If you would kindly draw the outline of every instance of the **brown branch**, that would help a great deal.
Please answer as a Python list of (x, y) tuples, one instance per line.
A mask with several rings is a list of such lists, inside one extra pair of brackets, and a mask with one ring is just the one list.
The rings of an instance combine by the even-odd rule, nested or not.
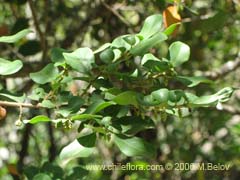
[(45, 108), (43, 106), (39, 105), (40, 104), (35, 105), (28, 103), (22, 103), (14, 102), (4, 101), (0, 101), (0, 106), (4, 106), (15, 107), (30, 108), (36, 108), (34, 109)]
[(240, 109), (235, 108), (234, 106), (228, 105), (222, 105), (221, 109), (218, 109), (218, 110), (226, 112), (232, 114), (236, 114), (234, 115), (240, 114)]
[(111, 7), (102, 0), (101, 2), (104, 6), (105, 8), (112, 12), (113, 16), (114, 15), (123, 23), (128, 27), (132, 26), (131, 25), (128, 21), (126, 21), (124, 17), (117, 11)]
[(240, 67), (240, 54), (235, 60), (231, 61), (229, 61), (221, 66), (220, 68), (216, 70), (203, 72), (203, 74), (201, 75), (205, 76), (210, 79), (215, 80), (220, 78), (226, 75), (235, 70), (239, 67)]
[(39, 34), (40, 40), (42, 51), (42, 60), (45, 60), (46, 55), (47, 53), (46, 54), (47, 49), (45, 36), (43, 32), (41, 31), (39, 22), (37, 18), (35, 7), (34, 8), (33, 2), (32, 0), (28, 0), (29, 5), (32, 15), (35, 27), (38, 34)]

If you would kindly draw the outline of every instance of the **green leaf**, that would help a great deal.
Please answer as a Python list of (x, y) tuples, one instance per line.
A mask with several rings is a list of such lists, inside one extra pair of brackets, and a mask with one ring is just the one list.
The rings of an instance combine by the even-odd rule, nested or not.
[(177, 27), (178, 26), (182, 23), (173, 23), (175, 24), (171, 24), (168, 28), (167, 26), (167, 30), (166, 28), (163, 33), (168, 36), (172, 34), (175, 30)]
[(33, 73), (30, 73), (30, 78), (35, 82), (39, 84), (45, 84), (51, 82), (56, 79), (56, 78), (59, 74), (58, 68), (53, 65), (55, 64), (51, 63), (50, 63), (41, 70), (37, 72)]
[(49, 162), (45, 162), (42, 166), (41, 168), (41, 172), (43, 172), (49, 175), (49, 177), (50, 175), (52, 179), (62, 179), (62, 178), (64, 175), (63, 169), (59, 166), (53, 164)]
[(96, 133), (92, 133), (87, 135), (86, 135), (79, 138), (78, 137), (78, 142), (85, 147), (90, 147), (88, 148), (93, 147), (95, 146), (96, 138)]
[(139, 34), (141, 35), (145, 38), (147, 38), (153, 35), (161, 30), (162, 24), (162, 15), (158, 14), (157, 14), (147, 17)]
[(73, 68), (75, 70), (82, 73), (88, 73), (91, 69), (94, 62), (94, 55), (91, 49), (87, 48), (80, 48), (71, 53), (63, 53), (63, 55), (65, 59), (67, 64)]
[(137, 93), (133, 91), (126, 91), (124, 92), (119, 94), (115, 97), (112, 100), (118, 104), (121, 105), (132, 105), (137, 106), (138, 102), (137, 103), (136, 97)]
[(4, 90), (0, 92), (0, 96), (2, 96), (11, 100), (15, 101), (16, 102), (23, 103), (25, 101), (26, 97), (26, 95), (24, 94), (14, 94), (10, 92), (6, 91), (5, 92)]
[(169, 97), (169, 90), (165, 88), (163, 88), (152, 92), (151, 95), (153, 96), (154, 100), (155, 100), (159, 103), (166, 103), (168, 101)]
[(40, 170), (38, 170), (40, 169), (34, 166), (25, 166), (23, 169), (23, 174), (29, 179), (33, 179), (34, 176), (39, 173)]
[(182, 108), (178, 108), (166, 109), (166, 111), (167, 113), (178, 117), (186, 117), (190, 115), (191, 113), (190, 109), (186, 107), (180, 107)]
[(48, 117), (43, 115), (38, 115), (40, 116), (35, 116), (35, 117), (29, 120), (23, 121), (26, 123), (35, 124), (41, 122), (50, 122), (51, 121)]
[(50, 108), (55, 108), (55, 104), (51, 101), (47, 99), (46, 99), (41, 102), (41, 106), (47, 108), (52, 109)]
[(177, 76), (175, 79), (181, 82), (189, 87), (193, 87), (196, 86), (201, 83), (213, 83), (213, 81), (206, 78), (207, 77), (197, 76), (193, 77), (183, 76)]
[(61, 114), (64, 118), (65, 117), (69, 116), (69, 114), (78, 112), (79, 111), (81, 106), (84, 104), (84, 100), (81, 97), (77, 96), (73, 96), (69, 101), (67, 106), (63, 107), (62, 107), (58, 110), (56, 112), (57, 114)]
[(36, 174), (33, 178), (33, 180), (52, 180), (52, 179), (49, 175), (42, 173), (38, 173), (40, 174)]
[(151, 129), (155, 127), (154, 122), (149, 118), (142, 119), (141, 117), (131, 116), (126, 116), (119, 119), (114, 119), (112, 122), (112, 126), (117, 129), (122, 133), (126, 135), (134, 135), (143, 130), (147, 129)]
[(67, 50), (60, 48), (55, 48), (51, 49), (51, 61), (57, 63), (55, 62), (61, 63), (65, 61), (63, 54), (64, 53), (69, 52)]
[(154, 106), (162, 104), (166, 104), (169, 99), (169, 90), (165, 88), (164, 88), (154, 91), (150, 94), (145, 96), (141, 95), (139, 95), (137, 96), (137, 100), (139, 103), (140, 104), (146, 106)]
[(19, 40), (24, 37), (29, 33), (32, 32), (32, 31), (28, 29), (25, 29), (13, 35), (9, 36), (1, 36), (0, 38), (0, 42), (7, 43), (13, 43)]
[(142, 55), (146, 53), (149, 49), (153, 47), (159, 43), (167, 39), (167, 37), (164, 33), (160, 32), (157, 33), (151, 37), (147, 39), (145, 39), (141, 41), (133, 47), (130, 51), (130, 53), (136, 56), (138, 55)]
[(169, 69), (170, 69), (169, 63), (168, 61), (154, 60), (148, 60), (147, 62), (142, 65), (147, 68), (149, 71), (154, 72), (163, 72), (168, 70)]
[(124, 36), (120, 36), (113, 40), (112, 45), (111, 43), (111, 47), (116, 48), (122, 49), (123, 50), (130, 50), (131, 49), (131, 45), (124, 40), (124, 38), (128, 36), (129, 35), (122, 35)]
[(75, 115), (71, 117), (72, 122), (73, 121), (78, 120), (82, 121), (81, 120), (93, 119), (98, 118), (102, 118), (102, 116), (100, 115), (86, 114), (78, 114), (80, 115)]
[(110, 48), (108, 49), (107, 49), (101, 52), (99, 56), (100, 56), (101, 61), (107, 64), (112, 62), (114, 59), (114, 53), (112, 49)]
[[(79, 157), (87, 157), (91, 155), (94, 152), (95, 148), (93, 147), (86, 147), (82, 144), (89, 145), (87, 146), (95, 144), (96, 138), (93, 137), (93, 135), (86, 135), (88, 136), (83, 136), (77, 139), (76, 139), (71, 143), (65, 147), (64, 147), (60, 153), (60, 159), (65, 161), (69, 161), (73, 159), (75, 159)], [(89, 142), (91, 144), (89, 144), (85, 142)], [(83, 144), (80, 143), (82, 142)]]
[(111, 46), (111, 43), (106, 43), (104, 44), (98, 48), (98, 49), (94, 51), (94, 54), (96, 54), (106, 49)]
[(23, 67), (23, 63), (19, 60), (10, 61), (0, 58), (0, 75), (8, 75), (13, 74), (17, 72)]
[(189, 46), (179, 41), (172, 43), (169, 48), (170, 56), (170, 62), (172, 63), (173, 67), (176, 67), (182, 64), (187, 61), (188, 61), (188, 60), (190, 56), (190, 50)]
[(44, 99), (44, 98), (47, 94), (44, 90), (43, 88), (34, 88), (31, 95), (28, 96), (28, 98), (30, 98), (32, 100), (39, 101), (40, 99)]
[(150, 53), (148, 53), (144, 55), (141, 61), (141, 65), (144, 65), (147, 61), (152, 60), (160, 61), (161, 60), (157, 58), (157, 57)]
[(101, 99), (97, 99), (99, 100), (94, 101), (87, 109), (84, 113), (85, 114), (94, 114), (108, 107), (116, 104), (115, 102), (111, 101), (105, 102), (105, 101)]
[(186, 94), (190, 102), (189, 103), (190, 106), (193, 107), (208, 107), (214, 105), (215, 105), (219, 102), (224, 102), (228, 101), (232, 94), (234, 90), (234, 89), (230, 87), (227, 87), (220, 90), (216, 93), (212, 95), (208, 95), (199, 97), (195, 96), (196, 97), (192, 96), (192, 98), (189, 98), (188, 94)]
[(180, 90), (172, 90), (170, 91), (169, 92), (168, 105), (170, 106), (183, 105), (187, 100), (186, 93), (184, 91)]
[[(80, 166), (75, 167), (71, 168), (70, 172), (66, 177), (65, 179), (68, 180), (73, 180), (84, 179), (85, 175), (86, 177), (89, 173), (87, 170)], [(85, 180), (86, 179), (88, 178), (85, 178)]]
[(136, 137), (128, 138), (121, 136), (119, 136), (115, 135), (113, 140), (116, 145), (117, 145), (121, 152), (125, 154), (127, 156), (137, 156), (154, 157), (156, 154), (156, 149), (154, 145), (147, 142), (140, 138)]

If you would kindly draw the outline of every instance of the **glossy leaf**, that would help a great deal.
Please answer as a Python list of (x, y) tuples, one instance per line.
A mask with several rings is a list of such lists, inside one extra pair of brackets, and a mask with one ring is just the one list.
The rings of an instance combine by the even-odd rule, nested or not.
[(177, 80), (181, 82), (189, 87), (193, 87), (196, 86), (201, 83), (213, 83), (213, 81), (206, 78), (207, 77), (197, 76), (193, 77), (183, 76), (177, 76), (176, 79)]
[(23, 67), (23, 63), (19, 60), (17, 60), (11, 61), (0, 58), (0, 75), (8, 75), (13, 74), (17, 72)]
[(113, 140), (116, 145), (117, 145), (121, 152), (125, 154), (127, 156), (137, 156), (154, 157), (156, 154), (156, 150), (154, 145), (147, 142), (140, 138), (136, 137), (128, 138), (121, 136), (122, 137), (115, 135)]
[(88, 73), (91, 69), (94, 62), (94, 55), (91, 49), (87, 48), (80, 48), (71, 53), (63, 53), (63, 55), (65, 59), (67, 64), (73, 68), (75, 70), (82, 73)]
[(131, 116), (123, 117), (119, 119), (116, 119), (112, 121), (112, 126), (117, 129), (122, 133), (126, 135), (134, 135), (143, 130), (147, 129), (151, 129), (155, 127), (154, 122), (149, 118), (142, 119), (141, 117)]
[(130, 50), (131, 49), (131, 45), (124, 40), (124, 38), (128, 36), (129, 35), (125, 35), (118, 37), (115, 39), (113, 41), (111, 45), (112, 46), (110, 47), (117, 48), (124, 50)]
[(46, 99), (42, 101), (40, 105), (43, 107), (48, 108), (50, 109), (55, 107), (55, 104), (50, 100)]
[(52, 180), (52, 178), (48, 175), (44, 173), (38, 173), (40, 174), (36, 174), (33, 178), (33, 180)]
[(109, 101), (107, 102), (101, 99), (99, 99), (95, 101), (88, 107), (88, 109), (83, 113), (88, 114), (94, 114), (108, 107), (116, 104), (115, 102), (111, 101)]
[(220, 90), (216, 93), (212, 95), (208, 95), (199, 97), (191, 98), (190, 105), (193, 107), (208, 107), (214, 105), (215, 105), (219, 102), (224, 102), (228, 101), (232, 94), (234, 90), (235, 89), (228, 87), (227, 87)]
[(23, 121), (26, 123), (35, 124), (41, 122), (50, 122), (51, 121), (49, 117), (48, 119), (48, 117), (43, 115), (38, 115), (40, 116), (35, 116), (35, 117), (29, 120)]
[(143, 64), (147, 63), (147, 61), (151, 60), (160, 61), (160, 59), (153, 55), (154, 54), (148, 53), (144, 55), (141, 61), (141, 65), (145, 65)]
[(39, 84), (45, 84), (51, 82), (59, 75), (59, 71), (58, 71), (57, 67), (55, 67), (52, 63), (50, 64), (49, 64), (43, 68), (43, 69), (39, 71), (34, 73), (30, 73), (30, 78), (35, 82)]
[(65, 117), (69, 116), (69, 114), (78, 112), (79, 111), (81, 106), (84, 104), (84, 100), (80, 97), (78, 96), (75, 96), (71, 97), (71, 98), (68, 103), (69, 104), (65, 106), (60, 108), (60, 109), (56, 111), (57, 114), (61, 114), (64, 118)]
[(71, 117), (71, 120), (75, 121), (78, 120), (82, 121), (83, 120), (89, 119), (102, 118), (102, 116), (100, 115), (86, 114), (78, 114), (80, 115), (75, 115)]
[(16, 102), (20, 102), (21, 103), (25, 101), (26, 97), (26, 95), (24, 94), (16, 94), (6, 91), (2, 90), (0, 93), (0, 99), (2, 99), (1, 96)]
[(116, 97), (112, 99), (113, 101), (120, 105), (133, 105), (137, 106), (138, 103), (137, 102), (136, 97), (137, 93), (132, 91), (128, 91), (121, 93), (116, 96)]
[(64, 58), (63, 53), (66, 53), (67, 51), (67, 50), (60, 48), (55, 48), (51, 49), (51, 61), (56, 63), (57, 61), (59, 63), (64, 62), (65, 59)]
[(162, 25), (162, 15), (158, 14), (157, 14), (147, 17), (140, 32), (138, 33), (141, 35), (146, 39), (158, 32), (160, 32)]
[(0, 37), (0, 42), (7, 43), (13, 43), (19, 40), (24, 37), (29, 33), (32, 32), (32, 31), (28, 29), (25, 29), (13, 35), (9, 36), (4, 36)]
[(160, 103), (166, 103), (168, 101), (169, 97), (169, 90), (165, 88), (163, 88), (152, 92), (151, 94), (156, 101)]
[(170, 62), (172, 63), (173, 67), (176, 67), (182, 64), (187, 61), (188, 61), (188, 60), (190, 56), (190, 50), (189, 46), (179, 41), (172, 43), (169, 48), (170, 56)]
[(152, 60), (148, 60), (147, 62), (142, 65), (147, 68), (149, 71), (154, 72), (162, 72), (166, 71), (170, 68), (169, 63), (168, 61)]
[(101, 52), (99, 56), (100, 56), (101, 61), (107, 64), (112, 62), (114, 60), (114, 56), (115, 56), (113, 51), (110, 47), (109, 49), (107, 49)]
[[(86, 135), (74, 140), (74, 141), (62, 149), (61, 153), (60, 154), (60, 159), (65, 161), (69, 161), (76, 158), (81, 157), (87, 157), (91, 155), (94, 151), (96, 149), (91, 146), (92, 147), (85, 147), (85, 146), (81, 144), (81, 141), (84, 145), (84, 143), (88, 142), (92, 143), (90, 145), (96, 144), (95, 143), (96, 138), (91, 135)], [(89, 145), (88, 143), (87, 145)]]
[(111, 46), (111, 43), (106, 43), (104, 44), (98, 48), (98, 49), (94, 51), (94, 54), (96, 54), (103, 51), (104, 50)]
[(175, 23), (173, 24), (172, 24), (164, 30), (164, 34), (168, 36), (174, 33), (175, 31), (176, 33), (176, 29), (180, 26), (180, 23)]
[(148, 50), (156, 45), (161, 42), (167, 39), (167, 37), (164, 33), (160, 32), (157, 33), (151, 37), (147, 39), (145, 39), (141, 41), (130, 50), (130, 53), (136, 56), (138, 55), (142, 55), (147, 52), (148, 52)]

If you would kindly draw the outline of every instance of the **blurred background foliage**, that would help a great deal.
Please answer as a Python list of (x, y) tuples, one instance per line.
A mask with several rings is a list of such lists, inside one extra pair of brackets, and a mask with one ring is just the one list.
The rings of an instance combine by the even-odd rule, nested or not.
[[(112, 40), (119, 35), (138, 32), (145, 18), (150, 15), (163, 12), (169, 5), (178, 4), (178, 16), (173, 14), (173, 18), (181, 19), (181, 25), (171, 38), (154, 49), (154, 53), (166, 56), (167, 48), (171, 42), (179, 40), (191, 46), (191, 57), (189, 62), (180, 67), (179, 71), (184, 75), (205, 75), (211, 79), (215, 80), (215, 84), (210, 86), (201, 85), (195, 90), (198, 95), (213, 93), (225, 86), (240, 87), (239, 55), (240, 51), (240, 2), (236, 0), (185, 0), (181, 1), (161, 0), (115, 0), (107, 0), (103, 1), (97, 0), (43, 0), (39, 1), (27, 0), (0, 0), (0, 36), (12, 34), (26, 28), (33, 29), (36, 33), (29, 34), (25, 40), (13, 45), (0, 44), (1, 55), (10, 59), (22, 59), (24, 63), (24, 69), (18, 73), (6, 78), (0, 77), (1, 86), (5, 87), (9, 90), (28, 92), (32, 90), (33, 82), (27, 78), (28, 73), (39, 70), (49, 62), (51, 48), (58, 47), (70, 50), (85, 46), (95, 49), (101, 45)], [(226, 107), (200, 109), (193, 112), (192, 116), (182, 119), (170, 117), (165, 121), (160, 121), (155, 130), (147, 130), (144, 135), (145, 139), (157, 139), (158, 145), (158, 159), (136, 158), (130, 158), (122, 155), (113, 144), (100, 141), (96, 144), (99, 152), (88, 158), (77, 159), (65, 165), (59, 160), (58, 155), (63, 146), (67, 144), (77, 136), (77, 127), (70, 130), (56, 129), (49, 124), (28, 125), (18, 129), (14, 124), (18, 115), (17, 109), (8, 107), (8, 117), (0, 122), (0, 179), (19, 179), (19, 175), (23, 172), (29, 179), (39, 172), (43, 172), (55, 179), (132, 179), (235, 179), (240, 179), (240, 112), (239, 108), (240, 94), (236, 93)], [(178, 162), (195, 162), (228, 163), (232, 165), (230, 171), (90, 171), (84, 170), (81, 166), (89, 163), (102, 164), (120, 163), (124, 164), (128, 162), (151, 164), (162, 164)], [(24, 110), (29, 118), (39, 114), (39, 110)], [(236, 67), (225, 73), (219, 72), (224, 67), (231, 67), (234, 63), (238, 63)], [(172, 86), (176, 88), (178, 84), (173, 83)], [(71, 88), (82, 88), (77, 85)], [(48, 112), (50, 117), (52, 112)]]

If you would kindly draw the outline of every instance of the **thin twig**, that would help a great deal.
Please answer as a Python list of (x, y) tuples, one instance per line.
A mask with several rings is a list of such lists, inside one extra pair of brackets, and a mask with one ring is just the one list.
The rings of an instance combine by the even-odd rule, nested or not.
[(210, 79), (215, 80), (220, 78), (226, 75), (235, 70), (239, 67), (240, 67), (240, 53), (239, 55), (235, 60), (231, 61), (229, 61), (221, 66), (219, 69), (211, 71), (203, 72), (203, 74), (201, 75), (205, 76)]
[(235, 108), (234, 106), (228, 105), (222, 105), (221, 109), (218, 110), (222, 111), (232, 114), (236, 114), (234, 115), (239, 114), (240, 114), (240, 109)]
[(28, 103), (22, 103), (14, 102), (4, 101), (0, 101), (0, 105), (3, 106), (15, 107), (30, 108), (36, 108), (34, 109), (45, 108), (40, 105), (39, 104), (35, 105)]
[(132, 25), (127, 21), (126, 21), (124, 17), (117, 11), (111, 7), (102, 0), (103, 1), (101, 1), (105, 8), (112, 12), (119, 20), (120, 18), (120, 21), (124, 23), (127, 27), (130, 27)]
[(42, 52), (42, 59), (45, 60), (46, 54), (46, 41), (45, 36), (42, 31), (41, 31), (39, 22), (37, 18), (36, 11), (34, 7), (33, 2), (32, 0), (28, 0), (29, 6), (30, 7), (33, 19), (36, 30), (39, 35), (41, 44)]

